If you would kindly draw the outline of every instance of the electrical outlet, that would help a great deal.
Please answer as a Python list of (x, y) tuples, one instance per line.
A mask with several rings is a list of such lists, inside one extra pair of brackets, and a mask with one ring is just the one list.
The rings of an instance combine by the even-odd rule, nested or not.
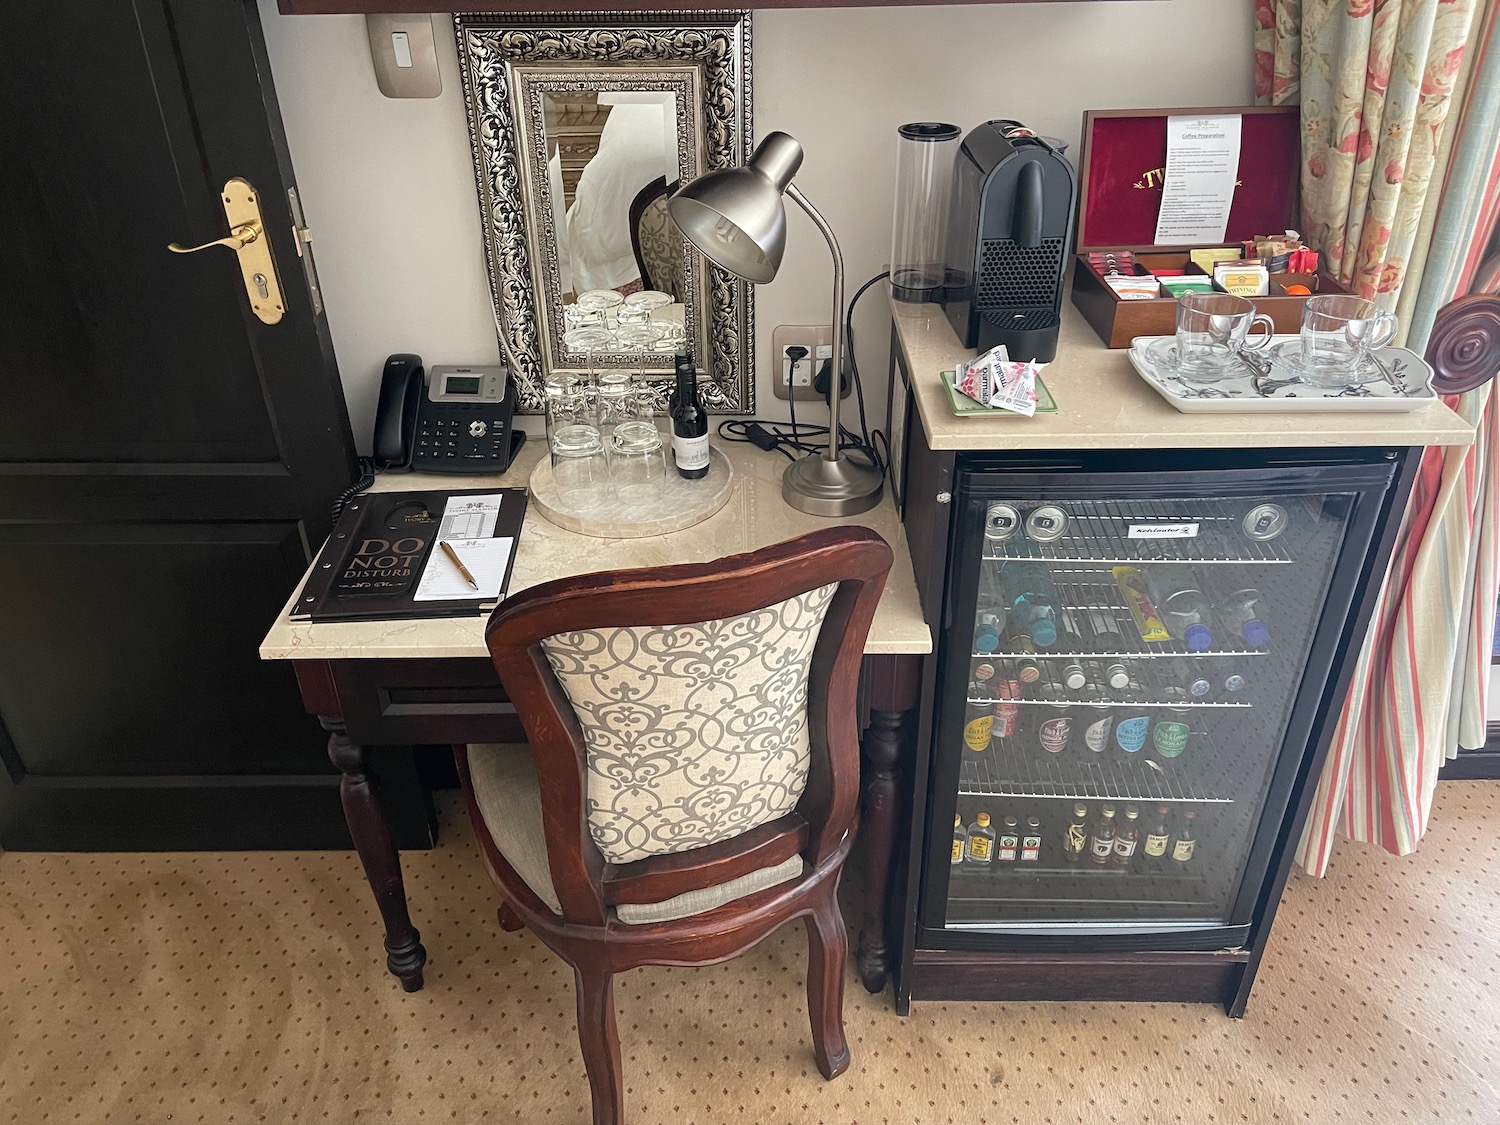
[[(772, 389), (778, 399), (790, 399), (794, 393), (797, 401), (817, 401), (823, 398), (813, 387), (814, 377), (824, 361), (832, 355), (832, 325), (777, 326), (772, 332), (772, 343), (775, 366), (775, 376)], [(788, 354), (790, 348), (805, 349), (795, 361)]]

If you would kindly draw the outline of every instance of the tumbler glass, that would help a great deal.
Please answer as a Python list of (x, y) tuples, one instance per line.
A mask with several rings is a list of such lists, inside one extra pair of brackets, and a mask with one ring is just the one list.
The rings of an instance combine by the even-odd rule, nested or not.
[(644, 290), (626, 296), (618, 315), (619, 324), (650, 324), (652, 320), (652, 313), (657, 309), (674, 304), (674, 299), (670, 294), (655, 290)]
[(597, 312), (601, 319), (601, 324), (607, 328), (612, 326), (625, 298), (616, 290), (595, 290), (587, 291), (579, 295), (576, 301), (577, 307), (585, 312)]
[(597, 373), (595, 358), (596, 353), (613, 347), (615, 343), (614, 333), (598, 327), (581, 327), (568, 330), (564, 336), (564, 344), (570, 350), (584, 353), (586, 379), (591, 382), (595, 380)]
[(574, 375), (549, 377), (544, 388), (548, 445), (554, 477), (561, 500), (572, 509), (587, 509), (603, 504), (610, 498), (609, 468), (600, 426), (598, 397), (587, 384)]
[(670, 478), (671, 468), (667, 455), (667, 442), (657, 425), (653, 412), (654, 399), (649, 388), (639, 384), (633, 390), (624, 415), (614, 428), (610, 446), (611, 469), (617, 500), (622, 508), (640, 508), (658, 499)]

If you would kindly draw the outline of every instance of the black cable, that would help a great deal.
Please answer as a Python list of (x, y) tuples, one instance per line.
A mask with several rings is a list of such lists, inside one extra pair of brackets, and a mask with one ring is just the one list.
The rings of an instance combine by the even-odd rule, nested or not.
[[(865, 292), (882, 280), (889, 278), (890, 274), (888, 270), (874, 276), (861, 285), (847, 305), (845, 316), (845, 338), (851, 377), (855, 387), (859, 412), (861, 438), (877, 468), (883, 473), (888, 464), (889, 444), (887, 436), (877, 429), (873, 433), (868, 429), (861, 377), (856, 357), (853, 326), (853, 314), (858, 301)], [(875, 448), (873, 437), (878, 437), (885, 450), (884, 457)]]
[(332, 522), (336, 524), (349, 501), (366, 490), (373, 484), (376, 471), (376, 467), (372, 458), (360, 457), (358, 461), (358, 470), (360, 474), (356, 481), (338, 495), (332, 506)]
[[(795, 386), (788, 386), (789, 423), (752, 419), (725, 419), (718, 424), (718, 435), (725, 441), (751, 443), (769, 452), (774, 451), (794, 461), (804, 456), (825, 453), (829, 427), (810, 425), (796, 421)], [(856, 291), (845, 312), (845, 336), (850, 375), (856, 393), (859, 416), (858, 433), (840, 423), (839, 453), (852, 455), (882, 475), (889, 465), (889, 437), (881, 430), (869, 431), (861, 378), (854, 352), (852, 320), (855, 304), (864, 293), (878, 282), (889, 277), (889, 270), (869, 279)], [(838, 384), (830, 374), (830, 395), (842, 392), (842, 373), (838, 373)]]

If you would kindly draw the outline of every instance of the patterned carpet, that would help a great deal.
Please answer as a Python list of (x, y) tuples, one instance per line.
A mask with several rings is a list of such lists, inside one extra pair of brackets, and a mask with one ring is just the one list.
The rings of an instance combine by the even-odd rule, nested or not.
[[(850, 979), (845, 1014), (855, 1062), (845, 1076), (826, 1084), (813, 1067), (804, 1006), (804, 941), (799, 924), (729, 965), (699, 970), (636, 970), (616, 984), (632, 1124), (713, 1122), (1014, 1125), (1122, 1122), (1494, 1122), (1500, 1119), (1500, 809), (1500, 783), (1444, 783), (1432, 832), (1418, 855), (1402, 860), (1342, 842), (1325, 881), (1293, 877), (1246, 1020), (1228, 1021), (1217, 1008), (1164, 1004), (923, 1004), (905, 1021)], [(587, 1089), (575, 1039), (571, 974), (527, 934), (498, 931), (493, 898), (456, 803), (448, 800), (441, 848), (405, 857), (412, 907), (431, 956), (426, 991), (406, 996), (381, 967), (374, 911), (354, 855), (339, 853), (0, 855), (0, 1122), (587, 1122)]]

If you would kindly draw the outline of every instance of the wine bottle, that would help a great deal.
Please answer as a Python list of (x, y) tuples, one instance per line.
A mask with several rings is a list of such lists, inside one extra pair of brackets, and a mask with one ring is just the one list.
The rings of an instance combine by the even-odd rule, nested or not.
[(679, 353), (676, 357), (676, 388), (672, 396), (669, 409), (673, 429), (672, 443), (673, 455), (677, 470), (682, 477), (689, 479), (700, 479), (708, 473), (709, 463), (708, 417), (699, 396), (694, 365), (689, 355)]

